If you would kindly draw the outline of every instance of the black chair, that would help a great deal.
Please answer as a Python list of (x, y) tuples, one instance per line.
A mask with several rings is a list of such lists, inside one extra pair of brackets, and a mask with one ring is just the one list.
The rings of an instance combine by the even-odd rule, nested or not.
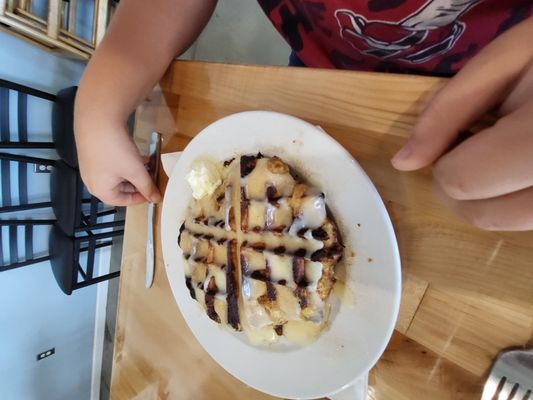
[[(87, 231), (85, 236), (72, 238), (65, 235), (52, 219), (38, 219), (16, 220), (0, 220), (0, 229), (7, 227), (8, 234), (7, 236), (8, 262), (4, 264), (3, 243), (6, 238), (0, 234), (0, 272), (11, 270), (47, 261), (51, 262), (53, 274), (59, 286), (63, 292), (69, 295), (75, 290), (119, 276), (121, 271), (112, 272), (94, 277), (94, 269), (96, 250), (105, 247), (112, 245), (112, 238), (123, 234), (123, 231), (96, 233)], [(35, 226), (51, 226), (49, 238), (49, 254), (35, 254), (34, 247), (34, 240)], [(19, 258), (19, 234), (21, 230), (24, 238), (22, 245), (24, 256)], [(80, 262), (80, 256), (83, 252), (88, 254), (85, 269)]]
[[(33, 202), (29, 201), (28, 190), (28, 164), (54, 166), (56, 161), (47, 159), (6, 153), (0, 153), (0, 169), (1, 179), (2, 199), (0, 209), (0, 213), (10, 213), (20, 211), (43, 208), (51, 207), (51, 202), (47, 201)], [(12, 173), (18, 174), (18, 185), (16, 193), (12, 193), (11, 188), (11, 183)], [(17, 164), (16, 172), (11, 168)], [(16, 199), (18, 204), (14, 204)]]
[[(98, 218), (111, 214), (116, 213), (116, 208), (99, 211), (99, 206), (103, 204), (95, 196), (90, 196), (90, 199), (83, 200), (84, 186), (80, 176), (79, 171), (70, 167), (64, 161), (60, 160), (55, 163), (50, 180), (50, 191), (52, 207), (56, 216), (58, 225), (67, 236), (75, 236), (77, 232), (124, 226), (124, 220), (106, 222), (102, 223), (98, 222)], [(88, 212), (84, 213), (83, 208), (84, 202), (90, 205)]]
[[(65, 294), (70, 295), (75, 290), (116, 277), (120, 276), (120, 271), (111, 272), (107, 274), (94, 277), (94, 273), (95, 253), (96, 249), (113, 245), (111, 238), (123, 235), (124, 231), (122, 230), (99, 233), (94, 233), (86, 230), (87, 236), (70, 237), (64, 234), (58, 225), (53, 225), (49, 238), (50, 260), (54, 276), (60, 288)], [(87, 251), (87, 259), (85, 271), (80, 264), (80, 253)], [(81, 246), (86, 243), (86, 247)]]
[[(13, 211), (32, 210), (39, 208), (52, 208), (56, 218), (40, 220), (36, 219), (14, 219), (0, 220), (0, 226), (9, 226), (9, 263), (3, 265), (3, 256), (1, 247), (3, 239), (0, 234), (0, 258), (2, 262), (0, 272), (44, 261), (50, 260), (57, 283), (66, 294), (71, 294), (73, 290), (119, 276), (119, 271), (97, 277), (93, 275), (96, 249), (112, 245), (112, 241), (100, 242), (104, 240), (123, 235), (123, 230), (100, 232), (106, 229), (123, 227), (125, 220), (98, 222), (100, 218), (117, 213), (117, 209), (98, 210), (102, 204), (94, 195), (87, 199), (83, 199), (84, 187), (78, 170), (70, 167), (61, 160), (54, 160), (4, 153), (0, 153), (0, 160), (10, 167), (12, 162), (26, 166), (26, 168), (18, 168), (19, 198), (28, 198), (26, 177), (28, 164), (44, 164), (54, 166), (50, 181), (51, 201), (45, 202), (11, 205), (10, 181), (2, 179), (3, 200), (8, 200), (9, 206), (2, 205), (2, 212), (12, 215)], [(49, 238), (49, 255), (33, 257), (33, 229), (39, 225), (53, 225)], [(18, 226), (23, 226), (25, 241), (25, 260), (18, 260)], [(84, 272), (79, 262), (80, 254), (87, 251), (87, 264)], [(2, 177), (10, 176), (11, 168), (6, 171), (2, 170)], [(89, 206), (88, 210), (84, 213), (83, 206)], [(82, 276), (81, 282), (77, 276)]]
[[(20, 267), (43, 261), (50, 260), (54, 276), (60, 288), (69, 295), (74, 290), (118, 276), (119, 271), (101, 276), (94, 277), (94, 262), (97, 249), (111, 245), (113, 239), (123, 235), (123, 230), (124, 220), (101, 222), (101, 218), (116, 213), (118, 209), (106, 207), (95, 196), (85, 196), (85, 191), (79, 172), (73, 130), (73, 112), (76, 87), (67, 88), (54, 95), (0, 79), (0, 149), (55, 149), (63, 160), (55, 160), (5, 153), (0, 153), (0, 160), (2, 175), (2, 204), (0, 208), (0, 214), (9, 213), (11, 219), (0, 219), (0, 226), (9, 225), (7, 238), (11, 251), (18, 245), (16, 232), (19, 226), (24, 226), (26, 257), (19, 261), (17, 252), (10, 251), (8, 263), (4, 264), (0, 248), (1, 271)], [(27, 122), (28, 118), (27, 96), (34, 96), (52, 102), (52, 143), (32, 141), (28, 140)], [(53, 167), (50, 179), (50, 201), (42, 202), (30, 202), (28, 198), (28, 164), (35, 164)], [(33, 240), (33, 230), (36, 225), (52, 225), (49, 237), (49, 254), (36, 257), (32, 256)], [(13, 219), (12, 213), (51, 207), (55, 215), (55, 219)], [(9, 104), (11, 90), (17, 95), (18, 141), (11, 140), (12, 134), (9, 124), (9, 117), (15, 106)], [(11, 167), (13, 163), (18, 163), (18, 193), (11, 195), (11, 175), (14, 171)], [(80, 255), (87, 251), (87, 264), (84, 270), (80, 264)], [(20, 198), (17, 204), (13, 204), (16, 197)], [(0, 244), (4, 238), (0, 236)]]
[[(77, 87), (64, 88), (55, 95), (12, 82), (0, 79), (0, 148), (5, 149), (55, 149), (61, 158), (72, 167), (77, 168), (78, 164), (73, 127), (74, 104)], [(52, 132), (53, 142), (45, 142), (29, 141), (27, 125), (28, 117), (28, 96), (32, 96), (52, 102)], [(9, 114), (16, 105), (18, 129), (18, 141), (12, 141)], [(16, 93), (16, 104), (10, 105), (10, 91)]]
[[(36, 255), (34, 251), (34, 233), (35, 227), (42, 225), (52, 225), (55, 220), (0, 220), (0, 229), (7, 227), (7, 238), (2, 234), (0, 237), (0, 272), (6, 271), (50, 260), (49, 254), (44, 254)], [(24, 239), (23, 246), (24, 257), (19, 259), (19, 229), (23, 229), (23, 235)], [(7, 248), (8, 252), (7, 256), (8, 262), (4, 264), (3, 242), (7, 240), (8, 243)]]
[[(55, 148), (54, 142), (42, 142), (28, 141), (28, 132), (27, 128), (28, 114), (28, 109), (27, 104), (28, 96), (32, 96), (52, 102), (56, 100), (56, 96), (45, 92), (12, 82), (0, 79), (0, 148), (7, 149), (19, 148), (32, 149), (51, 149)], [(14, 91), (17, 94), (16, 99), (16, 108), (19, 141), (11, 141), (10, 116), (10, 112), (12, 109), (10, 102), (10, 91)]]

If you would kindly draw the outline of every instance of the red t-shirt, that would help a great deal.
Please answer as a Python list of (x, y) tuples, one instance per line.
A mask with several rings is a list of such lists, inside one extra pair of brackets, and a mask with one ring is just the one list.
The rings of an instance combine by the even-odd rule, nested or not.
[(400, 72), (413, 72), (435, 74), (450, 74), (457, 71), (484, 46), (504, 31), (533, 14), (533, 1), (519, 0), (283, 0), (258, 0), (261, 6), (276, 28), (281, 33), (302, 62), (309, 67), (332, 68)]

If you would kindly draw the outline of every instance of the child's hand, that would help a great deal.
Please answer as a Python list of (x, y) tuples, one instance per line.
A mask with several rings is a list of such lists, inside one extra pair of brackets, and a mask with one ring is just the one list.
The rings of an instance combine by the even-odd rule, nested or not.
[(214, 10), (217, 0), (161, 0), (155, 1), (129, 0), (120, 2), (104, 38), (88, 64), (76, 96), (74, 125), (80, 170), (83, 179), (90, 192), (108, 204), (117, 205), (132, 205), (146, 201), (159, 202), (161, 197), (147, 171), (136, 147), (129, 137), (124, 126), (129, 115), (146, 97), (163, 74), (170, 62), (196, 39)]
[[(125, 128), (117, 127), (106, 129), (112, 132), (108, 132), (104, 129), (100, 129), (96, 132), (92, 132), (90, 140), (86, 140), (78, 145), (78, 156), (82, 178), (90, 192), (107, 204), (125, 206), (137, 204), (149, 201), (156, 203), (161, 200), (161, 195), (151, 178), (135, 145), (128, 135)], [(79, 141), (81, 136), (77, 136)]]
[[(530, 18), (496, 39), (465, 66), (431, 101), (421, 116), (409, 141), (391, 161), (398, 170), (415, 170), (436, 162), (433, 171), (437, 187), (443, 201), (462, 217), (479, 227), (490, 230), (533, 230), (533, 19)], [(485, 113), (498, 109), (500, 118), (495, 125), (476, 134), (449, 151), (449, 146), (454, 143), (459, 133), (466, 130)]]

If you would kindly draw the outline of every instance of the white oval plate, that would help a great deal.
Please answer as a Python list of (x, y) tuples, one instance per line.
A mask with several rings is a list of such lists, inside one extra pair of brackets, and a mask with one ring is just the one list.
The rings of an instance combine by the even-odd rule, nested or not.
[[(392, 224), (377, 191), (361, 167), (341, 145), (317, 127), (294, 117), (272, 112), (254, 111), (231, 115), (215, 122), (207, 127), (192, 140), (183, 152), (172, 172), (163, 201), (161, 232), (163, 253), (167, 275), (176, 301), (191, 330), (206, 351), (227, 371), (248, 385), (266, 393), (283, 398), (306, 399), (323, 397), (336, 392), (353, 382), (372, 367), (384, 351), (393, 331), (399, 308), (401, 287), (400, 259)], [(191, 164), (198, 157), (208, 157), (221, 161), (242, 154), (253, 154), (259, 151), (268, 156), (277, 155), (291, 165), (308, 180), (326, 193), (328, 205), (340, 227), (344, 243), (357, 254), (347, 260), (347, 284), (355, 299), (354, 304), (340, 304), (327, 329), (316, 342), (304, 347), (255, 347), (247, 343), (242, 334), (221, 328), (208, 318), (197, 302), (191, 298), (185, 284), (182, 252), (177, 243), (178, 232), (191, 198), (191, 191), (185, 179)]]

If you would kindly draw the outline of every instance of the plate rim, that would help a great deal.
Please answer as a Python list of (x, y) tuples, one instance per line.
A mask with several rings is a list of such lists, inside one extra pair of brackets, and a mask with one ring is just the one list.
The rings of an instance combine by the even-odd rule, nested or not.
[[(342, 151), (343, 155), (362, 176), (370, 190), (377, 206), (389, 240), (391, 255), (394, 261), (393, 270), (395, 274), (394, 282), (395, 296), (393, 300), (392, 318), (390, 318), (387, 328), (383, 335), (384, 339), (372, 358), (368, 368), (358, 376), (354, 376), (348, 383), (338, 389), (324, 393), (317, 394), (318, 397), (323, 396), (333, 395), (342, 391), (353, 384), (363, 375), (373, 368), (385, 351), (393, 335), (400, 308), (402, 287), (401, 260), (398, 243), (391, 219), (380, 194), (376, 187), (364, 169), (355, 159), (350, 152), (335, 139), (320, 127), (292, 115), (272, 111), (258, 110), (250, 110), (227, 115), (212, 122), (199, 131), (186, 146), (183, 153), (198, 141), (207, 129), (228, 119), (253, 117), (259, 115), (269, 118), (289, 118), (313, 130), (323, 138), (328, 140), (331, 145)], [(165, 260), (163, 243), (164, 239), (164, 221), (163, 217), (166, 207), (166, 190), (165, 193), (161, 215), (162, 222), (160, 228), (165, 270), (175, 302), (188, 327), (199, 344), (217, 364), (241, 382), (252, 387), (257, 390), (271, 395), (285, 397), (286, 393), (282, 391), (270, 390), (266, 391), (242, 379), (236, 374), (226, 368), (198, 338), (190, 321), (183, 313), (178, 297), (174, 292), (176, 287), (172, 283), (169, 273), (170, 266)], [(172, 168), (167, 185), (167, 190), (173, 176), (179, 171), (179, 159)], [(313, 398), (317, 396), (299, 396), (300, 399)]]

